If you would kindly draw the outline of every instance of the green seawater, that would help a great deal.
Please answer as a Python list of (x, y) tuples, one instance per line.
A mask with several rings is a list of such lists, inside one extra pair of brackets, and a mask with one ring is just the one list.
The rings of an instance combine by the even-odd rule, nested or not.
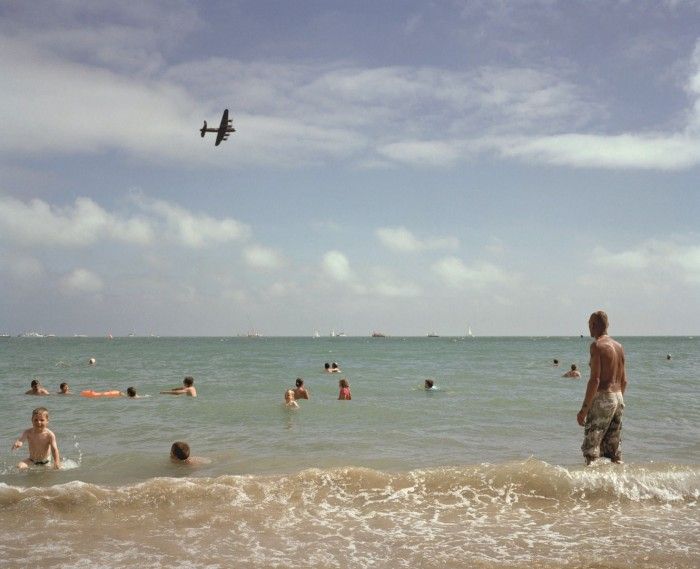
[[(0, 455), (0, 481), (17, 486), (53, 484), (76, 480), (114, 485), (174, 474), (166, 457), (174, 440), (187, 440), (194, 454), (213, 460), (195, 475), (293, 473), (302, 469), (359, 466), (385, 471), (535, 459), (567, 467), (581, 464), (582, 428), (575, 422), (587, 381), (590, 338), (134, 338), (8, 338), (0, 340), (0, 434), (4, 449)], [(664, 463), (697, 465), (700, 461), (700, 400), (699, 396), (700, 338), (676, 337), (617, 338), (625, 345), (629, 383), (623, 427), (623, 459), (630, 464)], [(32, 408), (41, 405), (50, 408), (50, 428), (56, 433), (62, 455), (74, 461), (78, 468), (43, 476), (19, 475), (13, 468), (25, 451), (9, 452), (12, 441), (29, 426)], [(76, 395), (83, 389), (125, 389), (132, 385), (144, 399), (88, 399)], [(282, 406), (284, 391), (301, 376), (312, 395), (293, 412)], [(23, 394), (35, 376), (54, 394), (63, 380), (69, 383), (75, 396), (30, 397)], [(159, 395), (158, 391), (179, 385), (186, 374), (194, 377), (198, 398)], [(339, 377), (348, 377), (353, 401), (337, 401)], [(575, 362), (584, 374), (580, 381), (560, 377)], [(343, 374), (324, 373), (324, 362), (339, 362)], [(424, 379), (435, 378), (438, 390), (423, 390)], [(96, 358), (96, 366), (86, 365), (90, 357)]]

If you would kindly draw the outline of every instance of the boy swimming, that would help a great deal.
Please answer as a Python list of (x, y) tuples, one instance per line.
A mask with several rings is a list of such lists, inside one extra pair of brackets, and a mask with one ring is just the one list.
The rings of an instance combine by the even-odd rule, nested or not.
[(47, 409), (42, 406), (33, 410), (32, 415), (32, 427), (24, 431), (16, 441), (12, 444), (12, 450), (16, 450), (22, 446), (25, 439), (28, 440), (29, 448), (29, 457), (18, 463), (17, 467), (23, 470), (28, 468), (33, 465), (41, 466), (48, 465), (53, 458), (53, 469), (60, 469), (60, 457), (54, 433), (47, 428), (49, 421), (49, 413)]
[(211, 460), (200, 457), (190, 456), (190, 446), (185, 442), (177, 441), (172, 444), (170, 454), (171, 463), (183, 465), (196, 466), (203, 464), (208, 464)]
[(24, 393), (27, 395), (33, 395), (38, 396), (49, 395), (49, 391), (43, 387), (37, 379), (31, 380), (30, 389)]
[(183, 381), (183, 387), (176, 387), (169, 390), (159, 392), (162, 394), (185, 395), (195, 397), (197, 396), (197, 392), (194, 386), (194, 378), (190, 376), (186, 376)]

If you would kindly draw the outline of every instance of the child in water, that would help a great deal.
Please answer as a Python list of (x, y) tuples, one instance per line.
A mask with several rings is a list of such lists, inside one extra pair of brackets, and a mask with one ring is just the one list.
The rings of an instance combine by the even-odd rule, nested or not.
[(424, 383), (424, 386), (426, 390), (434, 390), (438, 388), (434, 385), (434, 380), (432, 379), (426, 379)]
[(295, 399), (294, 389), (289, 389), (285, 391), (284, 403), (285, 407), (290, 408), (298, 408), (299, 406)]
[(33, 395), (38, 396), (49, 395), (48, 390), (43, 387), (37, 379), (33, 379), (30, 385), (30, 389), (24, 393), (27, 395)]
[(56, 394), (63, 395), (72, 395), (72, 393), (70, 390), (68, 383), (64, 382), (62, 382), (59, 387), (59, 392)]
[(194, 378), (190, 376), (186, 376), (183, 381), (183, 387), (176, 387), (166, 391), (161, 391), (160, 394), (185, 395), (195, 397), (197, 396), (197, 392), (194, 386)]
[(53, 458), (53, 469), (59, 469), (61, 465), (59, 452), (54, 433), (47, 428), (49, 421), (49, 413), (47, 409), (42, 406), (33, 410), (32, 415), (32, 427), (24, 431), (12, 446), (12, 450), (16, 450), (22, 446), (25, 439), (28, 440), (29, 448), (29, 457), (18, 463), (17, 467), (22, 470), (26, 469), (33, 465), (42, 466), (48, 465)]
[(181, 465), (196, 466), (209, 463), (208, 459), (200, 457), (190, 456), (190, 446), (185, 442), (177, 441), (172, 444), (170, 454), (170, 459), (172, 463)]
[(339, 381), (339, 389), (340, 387), (339, 393), (338, 400), (350, 400), (352, 399), (350, 390), (349, 383), (345, 377)]

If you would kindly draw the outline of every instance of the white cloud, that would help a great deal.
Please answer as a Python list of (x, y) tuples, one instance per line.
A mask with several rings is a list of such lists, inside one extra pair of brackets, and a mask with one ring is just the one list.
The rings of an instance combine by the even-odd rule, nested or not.
[(377, 151), (380, 155), (395, 161), (408, 164), (433, 167), (441, 167), (453, 165), (465, 155), (462, 144), (450, 141), (427, 141), (413, 140), (392, 143), (377, 147)]
[(642, 250), (625, 251), (620, 253), (612, 253), (601, 247), (596, 247), (593, 252), (593, 259), (595, 264), (606, 267), (611, 267), (622, 270), (640, 270), (648, 268), (652, 260), (648, 251)]
[(104, 285), (102, 279), (96, 274), (88, 269), (78, 268), (62, 278), (59, 284), (62, 290), (67, 294), (80, 293), (99, 293), (102, 289)]
[(328, 251), (323, 258), (323, 270), (328, 276), (339, 282), (349, 282), (354, 279), (354, 275), (347, 257), (342, 253), (338, 251)]
[(23, 244), (55, 245), (69, 247), (80, 247), (90, 245), (104, 238), (136, 244), (149, 244), (153, 239), (153, 230), (148, 222), (137, 217), (123, 218), (109, 213), (89, 198), (84, 197), (76, 198), (74, 206), (56, 207), (38, 199), (31, 200), (27, 203), (8, 196), (0, 196), (0, 234), (6, 239)]
[(448, 285), (457, 288), (468, 286), (480, 287), (497, 284), (505, 284), (511, 281), (511, 277), (498, 267), (489, 263), (478, 263), (468, 267), (462, 260), (456, 257), (446, 257), (434, 264), (432, 268), (433, 272), (439, 277)]
[(700, 165), (700, 138), (686, 134), (676, 134), (638, 135), (630, 134), (612, 135), (562, 134), (549, 136), (527, 138), (523, 137), (494, 139), (483, 143), (497, 149), (504, 155), (551, 164), (580, 167), (653, 169), (664, 170), (678, 170)]
[(280, 268), (283, 264), (283, 259), (277, 252), (270, 248), (259, 245), (254, 245), (245, 249), (244, 254), (244, 259), (249, 266), (260, 269), (268, 269), (270, 270)]
[(700, 283), (700, 245), (676, 240), (648, 240), (631, 249), (613, 253), (602, 247), (594, 248), (591, 259), (594, 265), (601, 267), (614, 272), (624, 273), (632, 271), (638, 273), (634, 278), (642, 278), (642, 273), (645, 281), (652, 282), (666, 279), (681, 280), (692, 283)]
[(139, 215), (121, 216), (107, 211), (88, 197), (77, 198), (72, 206), (56, 207), (36, 198), (26, 203), (13, 197), (0, 196), (0, 234), (5, 239), (26, 245), (73, 247), (84, 247), (106, 240), (119, 241), (139, 245), (148, 245), (154, 243), (156, 233), (187, 247), (199, 248), (216, 244), (246, 240), (250, 234), (249, 226), (230, 218), (217, 219), (205, 214), (193, 214), (180, 206), (161, 200), (153, 200), (140, 196), (133, 197), (132, 201), (140, 210)]
[(427, 250), (446, 248), (457, 248), (459, 243), (457, 239), (444, 237), (419, 240), (411, 231), (404, 227), (386, 227), (375, 230), (376, 235), (384, 246), (389, 249), (401, 252), (415, 252)]
[(200, 248), (209, 245), (247, 239), (250, 234), (250, 227), (231, 218), (217, 219), (205, 214), (194, 214), (179, 206), (162, 200), (153, 200), (138, 196), (134, 196), (133, 201), (145, 211), (155, 214), (165, 222), (167, 229), (167, 235), (181, 244), (191, 248)]
[[(497, 152), (501, 157), (577, 167), (678, 170), (700, 165), (700, 41), (691, 59), (686, 91), (693, 98), (684, 127), (668, 132), (616, 132), (606, 122), (605, 102), (592, 100), (595, 92), (572, 72), (569, 62), (551, 62), (549, 66), (482, 66), (458, 71), (440, 67), (418, 66), (361, 67), (342, 61), (307, 64), (243, 61), (232, 58), (194, 58), (168, 66), (168, 54), (181, 36), (203, 25), (190, 3), (156, 3), (141, 8), (103, 3), (62, 3), (61, 9), (16, 7), (0, 27), (0, 76), (13, 78), (3, 84), (1, 155), (22, 156), (120, 151), (141, 160), (179, 161), (183, 165), (213, 165), (224, 168), (269, 164), (288, 168), (342, 159), (360, 167), (401, 164), (443, 168), (473, 159), (479, 152)], [(195, 132), (204, 117), (216, 122), (222, 106), (237, 104), (231, 111), (238, 131), (226, 148), (212, 149), (211, 139), (201, 140)], [(412, 15), (405, 24), (410, 31), (422, 21), (420, 15)]]

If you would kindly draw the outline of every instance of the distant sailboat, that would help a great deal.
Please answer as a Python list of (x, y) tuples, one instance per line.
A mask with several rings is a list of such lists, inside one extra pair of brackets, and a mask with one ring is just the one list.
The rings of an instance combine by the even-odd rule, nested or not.
[(314, 330), (312, 336), (314, 339), (319, 338), (320, 338), (320, 334), (318, 330)]
[(474, 337), (472, 331), (471, 327), (469, 325), (467, 333), (467, 337), (472, 338)]

